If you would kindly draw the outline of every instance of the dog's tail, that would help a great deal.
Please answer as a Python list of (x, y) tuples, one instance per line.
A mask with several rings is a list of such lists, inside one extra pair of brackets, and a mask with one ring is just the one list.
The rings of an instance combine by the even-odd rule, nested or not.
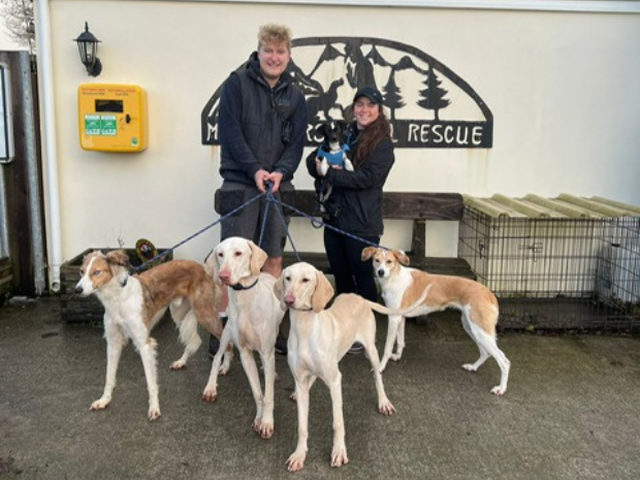
[(429, 285), (424, 289), (420, 298), (415, 302), (411, 305), (403, 309), (390, 309), (384, 306), (374, 302), (365, 299), (370, 308), (377, 312), (387, 315), (391, 315), (398, 316), (396, 315), (404, 316), (412, 312), (417, 308), (421, 306), (427, 297), (432, 285)]
[(205, 328), (209, 333), (213, 334), (216, 338), (220, 339), (221, 335), (222, 335), (223, 325), (216, 311), (203, 315), (197, 315), (197, 319), (201, 326)]
[(220, 338), (224, 327), (218, 313), (218, 308), (221, 295), (220, 290), (210, 277), (206, 277), (206, 281), (203, 281), (194, 295), (190, 298), (191, 304), (199, 324), (218, 339)]

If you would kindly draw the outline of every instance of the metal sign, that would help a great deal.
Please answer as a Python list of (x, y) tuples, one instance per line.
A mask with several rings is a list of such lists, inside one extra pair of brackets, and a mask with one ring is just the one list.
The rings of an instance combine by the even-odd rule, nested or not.
[(11, 108), (11, 98), (10, 69), (5, 65), (0, 63), (0, 163), (10, 163), (14, 158), (13, 120)]
[[(310, 37), (293, 40), (292, 58), (288, 69), (305, 95), (309, 112), (306, 146), (318, 145), (320, 138), (318, 126), (326, 120), (343, 118), (356, 90), (364, 86), (374, 86), (382, 92), (392, 126), (396, 148), (493, 148), (493, 113), (468, 83), (439, 61), (415, 47), (386, 39), (354, 37)], [(219, 145), (217, 122), (221, 87), (218, 87), (203, 109), (201, 117), (201, 142), (206, 145)]]

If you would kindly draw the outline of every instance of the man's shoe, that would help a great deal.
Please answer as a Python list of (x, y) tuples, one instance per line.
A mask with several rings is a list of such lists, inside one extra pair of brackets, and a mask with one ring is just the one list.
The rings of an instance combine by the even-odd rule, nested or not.
[(359, 342), (355, 342), (352, 346), (348, 351), (349, 354), (356, 354), (361, 353), (364, 349), (364, 345)]
[(287, 338), (286, 338), (280, 334), (278, 334), (275, 345), (275, 352), (282, 355), (287, 355), (288, 350), (287, 345)]

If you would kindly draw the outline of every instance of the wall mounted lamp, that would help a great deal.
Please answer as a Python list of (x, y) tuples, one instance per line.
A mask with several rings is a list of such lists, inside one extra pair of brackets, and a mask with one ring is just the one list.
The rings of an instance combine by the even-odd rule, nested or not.
[(102, 72), (102, 65), (97, 55), (98, 45), (101, 41), (99, 40), (89, 31), (88, 22), (85, 21), (85, 30), (74, 40), (77, 44), (81, 61), (85, 67), (89, 75), (96, 77)]

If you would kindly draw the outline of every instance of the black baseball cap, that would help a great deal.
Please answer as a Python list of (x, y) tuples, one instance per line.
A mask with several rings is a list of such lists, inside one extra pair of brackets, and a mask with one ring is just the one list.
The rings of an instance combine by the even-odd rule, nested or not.
[(375, 88), (371, 87), (361, 87), (356, 93), (353, 100), (355, 102), (359, 98), (363, 96), (367, 97), (371, 101), (376, 104), (383, 104), (383, 98), (379, 90)]

